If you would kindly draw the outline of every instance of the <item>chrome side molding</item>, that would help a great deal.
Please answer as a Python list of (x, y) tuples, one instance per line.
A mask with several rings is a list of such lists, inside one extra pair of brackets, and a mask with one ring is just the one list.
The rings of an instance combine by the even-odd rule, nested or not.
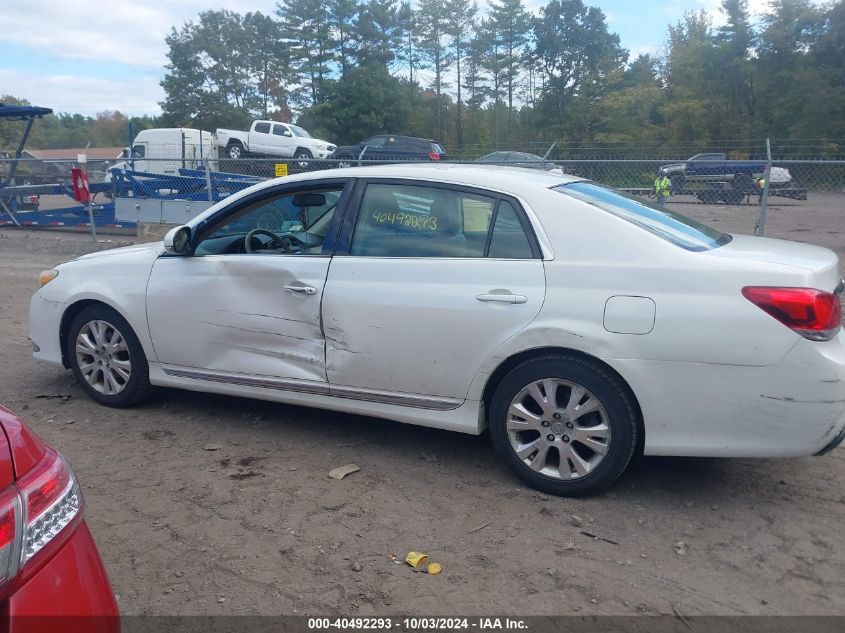
[(162, 366), (162, 370), (169, 376), (285, 391), (349, 399), (409, 407), (444, 411), (458, 408), (463, 402), (456, 399), (414, 394), (410, 394), (336, 385), (307, 380), (261, 377), (247, 374), (177, 367)]

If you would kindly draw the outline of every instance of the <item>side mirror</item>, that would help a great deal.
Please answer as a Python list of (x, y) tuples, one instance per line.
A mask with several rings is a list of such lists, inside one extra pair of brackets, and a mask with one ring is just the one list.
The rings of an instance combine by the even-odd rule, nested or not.
[(124, 147), (122, 151), (122, 158), (126, 159), (130, 158), (130, 155), (131, 151), (129, 147)]
[(163, 242), (165, 251), (172, 254), (183, 255), (191, 255), (191, 231), (190, 227), (183, 225), (171, 229), (165, 236)]
[(284, 132), (284, 136), (288, 137), (292, 137), (293, 136), (291, 132), (289, 130), (285, 130)]

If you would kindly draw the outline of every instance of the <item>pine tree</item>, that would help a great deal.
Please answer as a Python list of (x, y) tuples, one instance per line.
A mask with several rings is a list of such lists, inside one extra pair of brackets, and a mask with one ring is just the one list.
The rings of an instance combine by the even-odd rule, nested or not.
[(284, 4), (277, 4), (276, 13), (280, 20), (280, 26), (283, 38), (290, 50), (292, 68), (307, 85), (310, 95), (311, 105), (315, 105), (321, 101), (325, 81), (330, 71), (329, 65), (332, 55), (332, 43), (328, 17), (322, 0), (284, 0)]
[(475, 26), (475, 17), (477, 13), (477, 6), (473, 0), (452, 0), (450, 7), (451, 12), (450, 23), (447, 33), (450, 38), (456, 66), (457, 105), (456, 110), (456, 131), (458, 148), (463, 149), (464, 143), (462, 121), (462, 97), (461, 90), (462, 86), (461, 63), (467, 53), (468, 41), (471, 33)]
[(448, 33), (450, 26), (450, 0), (429, 0), (419, 10), (420, 36), (420, 51), (424, 59), (429, 62), (435, 74), (434, 83), (436, 98), (436, 114), (438, 134), (441, 143), (445, 135), (445, 122), (443, 114), (443, 92), (447, 87), (444, 76), (454, 64), (454, 58), (448, 46)]
[(490, 4), (490, 20), (495, 26), (495, 30), (498, 36), (498, 46), (501, 50), (504, 81), (507, 87), (508, 107), (508, 138), (513, 124), (513, 106), (514, 88), (523, 64), (525, 50), (531, 26), (531, 19), (523, 4), (522, 0), (493, 0)]

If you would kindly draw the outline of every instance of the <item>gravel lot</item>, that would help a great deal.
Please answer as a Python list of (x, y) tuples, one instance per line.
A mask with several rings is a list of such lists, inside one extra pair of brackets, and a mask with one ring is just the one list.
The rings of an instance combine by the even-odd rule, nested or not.
[[(640, 459), (608, 493), (586, 501), (550, 498), (523, 487), (497, 460), (486, 436), (471, 437), (352, 416), (234, 398), (164, 390), (143, 407), (122, 412), (97, 406), (76, 387), (70, 373), (37, 366), (31, 359), (27, 327), (28, 302), (39, 271), (92, 249), (114, 247), (127, 238), (105, 236), (96, 247), (86, 235), (0, 231), (0, 272), (5, 299), (0, 304), (0, 401), (24, 416), (34, 429), (68, 457), (86, 490), (87, 516), (125, 614), (566, 614), (845, 614), (845, 556), (842, 527), (845, 522), (845, 448), (824, 457), (789, 460)], [(769, 213), (767, 235), (825, 245), (845, 257), (845, 196), (818, 194), (805, 202), (775, 199)], [(709, 207), (675, 200), (674, 208), (730, 232), (752, 233), (757, 206)], [(388, 560), (390, 552), (403, 556), (409, 550), (425, 551), (444, 566), (440, 576), (421, 575)], [(327, 479), (329, 469), (353, 461), (362, 468), (342, 481)]]

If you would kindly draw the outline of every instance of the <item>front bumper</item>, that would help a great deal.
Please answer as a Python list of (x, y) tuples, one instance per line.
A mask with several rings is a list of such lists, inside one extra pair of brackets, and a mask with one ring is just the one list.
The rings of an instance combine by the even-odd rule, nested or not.
[(29, 320), (30, 336), (33, 346), (33, 357), (40, 362), (56, 366), (63, 366), (60, 339), (60, 329), (62, 316), (65, 310), (65, 304), (44, 299), (38, 291), (33, 296), (30, 303)]
[(59, 332), (65, 308), (65, 304), (54, 301), (49, 301), (43, 298), (37, 291), (29, 302), (29, 337), (32, 342), (32, 356), (39, 362), (62, 367), (62, 350)]

